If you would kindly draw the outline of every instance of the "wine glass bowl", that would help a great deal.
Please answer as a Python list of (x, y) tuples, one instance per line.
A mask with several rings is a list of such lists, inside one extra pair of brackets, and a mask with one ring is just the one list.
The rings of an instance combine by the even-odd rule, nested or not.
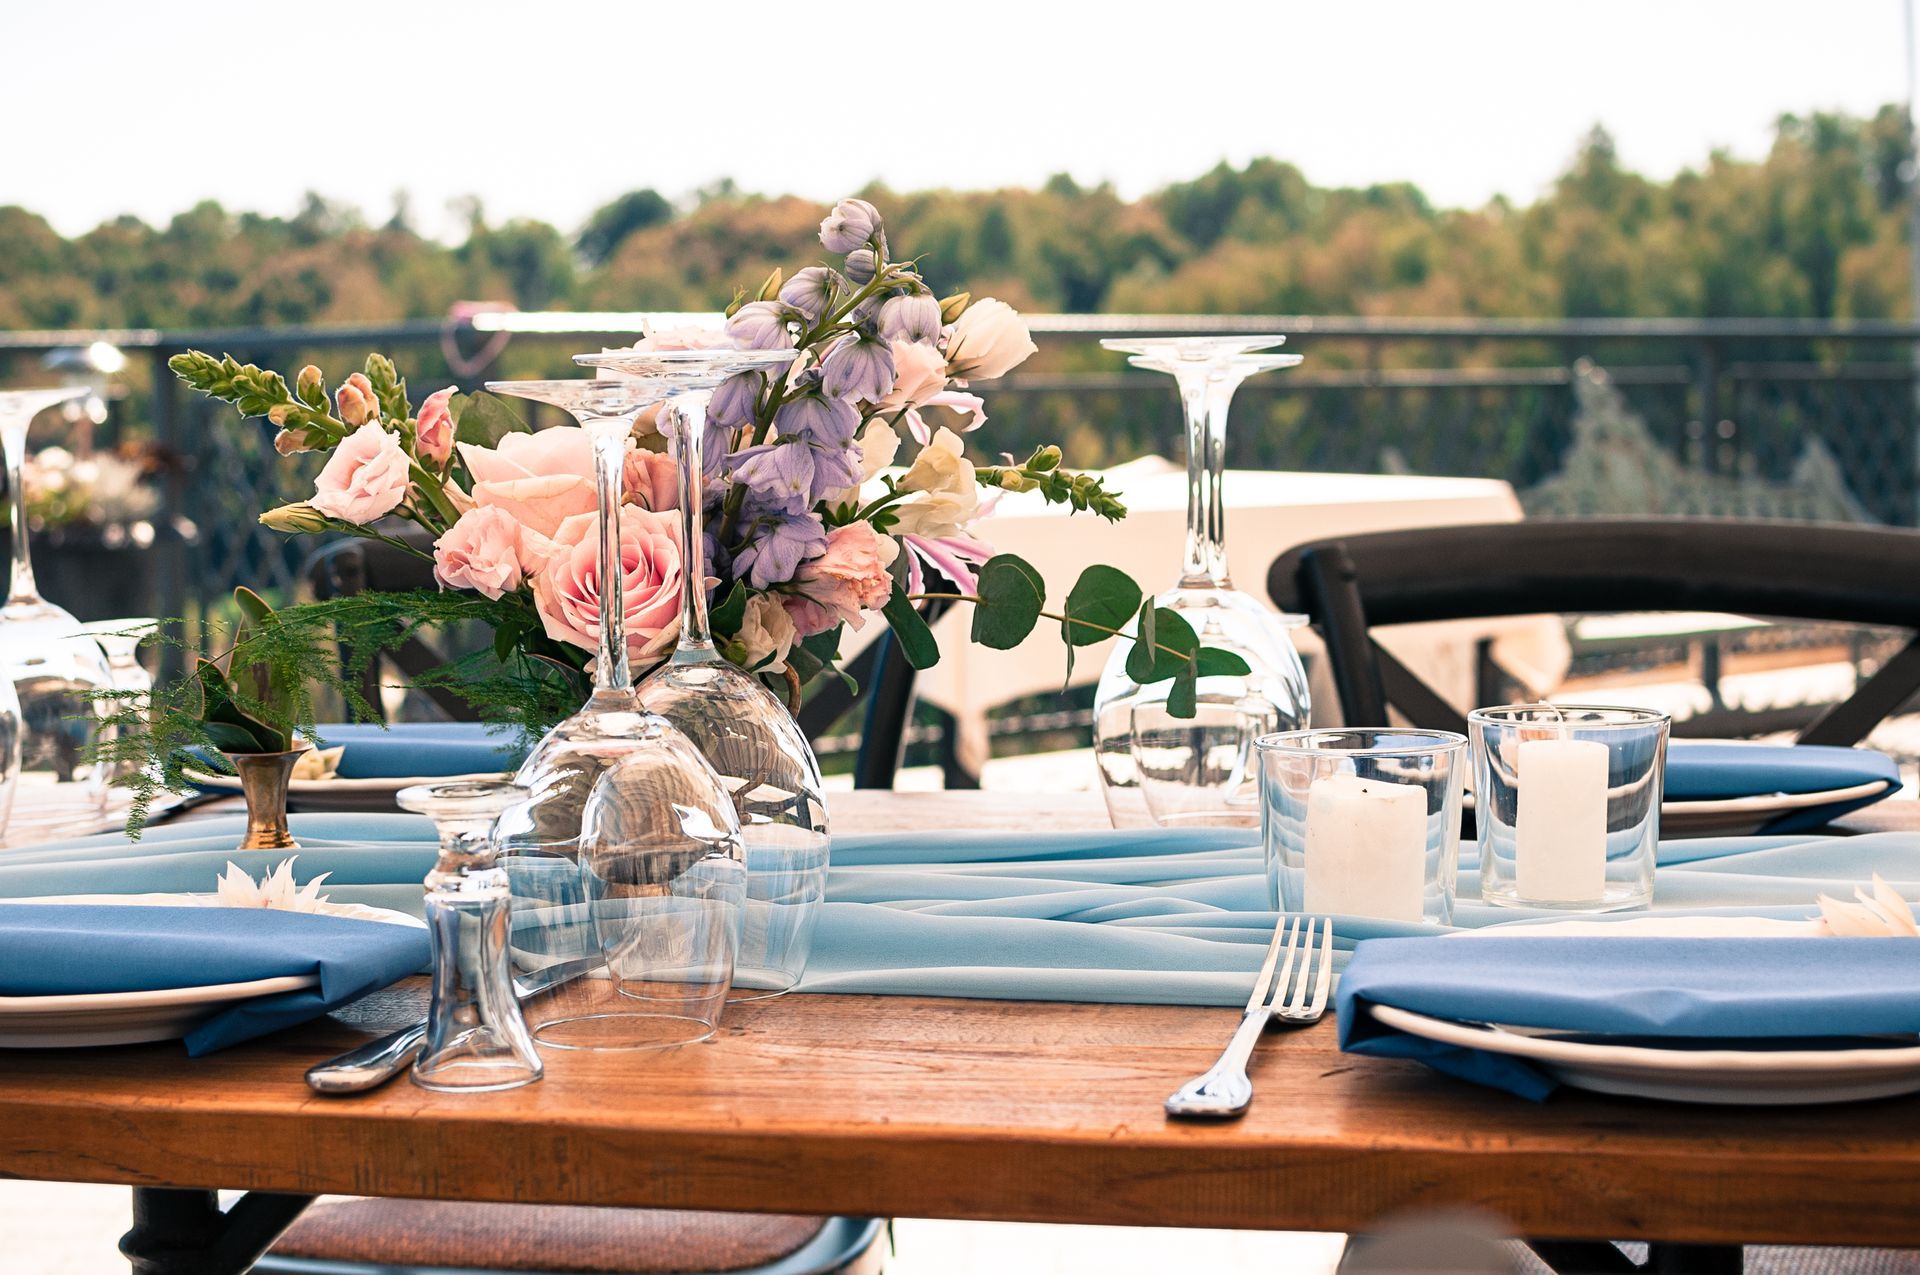
[(1252, 826), (1260, 822), (1259, 769), (1254, 743), (1261, 735), (1302, 728), (1309, 722), (1310, 702), (1305, 669), (1287, 632), (1304, 618), (1278, 616), (1257, 599), (1233, 587), (1226, 562), (1224, 482), (1226, 417), (1233, 393), (1247, 376), (1300, 364), (1300, 355), (1258, 352), (1285, 342), (1278, 334), (1110, 339), (1101, 345), (1130, 355), (1130, 365), (1173, 375), (1181, 398), (1187, 436), (1188, 520), (1183, 569), (1176, 587), (1155, 598), (1155, 606), (1177, 614), (1192, 627), (1201, 645), (1237, 654), (1249, 667), (1246, 674), (1201, 676), (1196, 683), (1194, 713), (1181, 718), (1169, 710), (1170, 681), (1141, 686), (1126, 671), (1131, 642), (1117, 642), (1105, 666), (1095, 697), (1094, 749), (1104, 795), (1114, 826)]
[(599, 973), (563, 987), (561, 1002), (534, 1030), (541, 1045), (561, 1049), (623, 1050), (671, 1047), (707, 1039), (717, 1028), (733, 976), (748, 876), (738, 817), (718, 778), (697, 747), (663, 719), (650, 714), (648, 746), (610, 767), (595, 783), (583, 816), (579, 838), (579, 906), (587, 913), (593, 953), (604, 963)]
[(0, 443), (7, 467), (11, 538), (11, 582), (5, 603), (0, 606), (0, 663), (12, 684), (19, 709), (19, 766), (10, 827), (40, 829), (89, 822), (105, 813), (107, 768), (90, 757), (90, 749), (106, 715), (98, 696), (114, 687), (104, 651), (94, 639), (84, 634), (72, 613), (40, 597), (31, 563), (28, 522), (22, 488), (28, 429), (33, 416), (52, 406), (89, 395), (87, 386), (0, 391)]

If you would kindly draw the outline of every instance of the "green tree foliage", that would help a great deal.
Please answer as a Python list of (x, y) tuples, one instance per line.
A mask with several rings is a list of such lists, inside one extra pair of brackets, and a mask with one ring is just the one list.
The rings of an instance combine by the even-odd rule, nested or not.
[[(1326, 188), (1277, 158), (1226, 165), (1134, 200), (1060, 174), (1035, 190), (864, 192), (886, 207), (900, 241), (921, 247), (920, 270), (939, 291), (962, 286), (1037, 311), (1335, 313), (1413, 316), (1701, 316), (1903, 317), (1907, 314), (1905, 202), (1914, 159), (1905, 111), (1889, 105), (1870, 118), (1818, 113), (1779, 119), (1770, 152), (1754, 161), (1717, 153), (1665, 182), (1628, 169), (1604, 129), (1588, 133), (1551, 189), (1523, 208), (1498, 199), (1476, 209), (1437, 209), (1411, 184)], [(815, 201), (750, 194), (722, 181), (677, 205), (641, 187), (600, 207), (574, 232), (523, 219), (495, 225), (470, 201), (466, 240), (451, 246), (416, 232), (403, 196), (383, 223), (314, 193), (289, 217), (239, 212), (205, 201), (158, 227), (124, 216), (67, 239), (28, 209), (0, 205), (0, 327), (29, 328), (347, 323), (439, 316), (457, 299), (505, 300), (523, 308), (714, 308), (777, 265), (817, 258)]]

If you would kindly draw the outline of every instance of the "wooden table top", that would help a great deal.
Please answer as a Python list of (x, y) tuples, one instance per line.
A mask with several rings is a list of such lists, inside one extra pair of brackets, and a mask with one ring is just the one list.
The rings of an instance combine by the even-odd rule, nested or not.
[[(1212, 1060), (1234, 1022), (1224, 1009), (801, 995), (733, 1008), (717, 1041), (655, 1055), (550, 1053), (546, 1080), (526, 1089), (491, 1095), (436, 1095), (400, 1081), (363, 1097), (317, 1098), (300, 1079), (311, 1062), (422, 1012), (425, 991), (416, 979), (330, 1019), (193, 1061), (174, 1044), (80, 1051), (0, 1053), (0, 1176), (133, 1184), (514, 1201), (1173, 1226), (1357, 1230), (1402, 1207), (1470, 1203), (1494, 1209), (1529, 1236), (1920, 1245), (1920, 1098), (1811, 1109), (1695, 1108), (1567, 1092), (1540, 1105), (1440, 1077), (1417, 1065), (1340, 1055), (1332, 1024), (1266, 1037), (1251, 1067), (1259, 1096), (1246, 1119), (1227, 1125), (1172, 1124), (1161, 1113), (1163, 1096)], [(969, 794), (858, 794), (834, 800), (844, 828), (878, 829), (911, 814), (919, 826), (1073, 826), (1097, 817), (1097, 799)]]

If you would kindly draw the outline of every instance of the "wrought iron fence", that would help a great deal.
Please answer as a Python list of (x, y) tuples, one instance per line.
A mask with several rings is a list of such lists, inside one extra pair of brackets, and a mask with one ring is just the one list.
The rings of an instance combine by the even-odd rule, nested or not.
[[(1910, 526), (1919, 518), (1914, 356), (1920, 325), (1742, 320), (1429, 321), (1289, 316), (1062, 316), (1032, 317), (1041, 352), (1026, 369), (989, 387), (991, 447), (1019, 453), (1043, 441), (1063, 441), (1078, 464), (1110, 464), (1151, 452), (1177, 458), (1183, 451), (1175, 402), (1165, 377), (1131, 373), (1094, 344), (1094, 337), (1176, 331), (1285, 331), (1306, 365), (1246, 383), (1235, 400), (1228, 455), (1234, 467), (1468, 475), (1507, 479), (1543, 512), (1666, 512), (1863, 518)], [(120, 432), (145, 434), (182, 461), (167, 479), (168, 524), (189, 529), (184, 549), (155, 561), (162, 597), (193, 600), (219, 598), (239, 582), (286, 594), (297, 588), (304, 547), (257, 526), (261, 509), (304, 494), (309, 474), (273, 454), (270, 431), (182, 391), (164, 365), (171, 353), (196, 347), (283, 369), (318, 361), (337, 377), (367, 349), (393, 354), (419, 392), (451, 383), (470, 389), (492, 376), (571, 375), (570, 353), (633, 339), (644, 315), (505, 315), (360, 327), (170, 331), (0, 332), (0, 378), (19, 384), (49, 351), (104, 339), (136, 357), (118, 414)], [(1662, 480), (1628, 495), (1584, 470), (1658, 471)], [(1604, 382), (1611, 396), (1598, 409), (1587, 391)]]

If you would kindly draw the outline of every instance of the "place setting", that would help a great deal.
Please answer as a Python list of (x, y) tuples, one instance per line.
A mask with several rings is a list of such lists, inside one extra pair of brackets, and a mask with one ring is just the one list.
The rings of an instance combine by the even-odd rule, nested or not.
[[(516, 1145), (532, 1160), (584, 1128), (618, 1149), (595, 1182), (707, 1181), (719, 1156), (774, 1165), (795, 1144), (855, 1185), (794, 1204), (890, 1199), (856, 1165), (922, 1138), (990, 1190), (974, 1156), (1068, 1155), (1108, 1176), (1275, 1171), (1319, 1135), (1293, 1124), (1295, 1103), (1333, 1124), (1383, 1103), (1416, 1142), (1607, 1120), (1629, 1131), (1683, 1107), (1843, 1107), (1920, 1093), (1920, 840), (1848, 821), (1910, 804), (1896, 759), (1817, 725), (1798, 743), (1677, 739), (1669, 712), (1572, 693), (1475, 705), (1386, 703), (1356, 535), (1299, 545), (1301, 588), (1248, 592), (1228, 570), (1228, 412), (1247, 383), (1307, 364), (1288, 334), (1215, 330), (1109, 337), (1087, 351), (1170, 381), (1186, 443), (1186, 529), (1170, 587), (1152, 594), (1106, 552), (1127, 512), (1126, 471), (1075, 470), (1057, 444), (997, 455), (981, 385), (1015, 373), (1038, 348), (1013, 306), (932, 285), (872, 202), (847, 198), (818, 222), (819, 263), (774, 272), (719, 313), (642, 315), (629, 346), (581, 338), (550, 377), (467, 378), (418, 398), (398, 363), (373, 352), (342, 378), (310, 365), (282, 373), (195, 348), (167, 360), (183, 387), (233, 410), (306, 494), (257, 515), (287, 545), (352, 546), (383, 584), (320, 596), (262, 581), (195, 613), (85, 622), (38, 595), (20, 501), (13, 508), (13, 590), (1, 614), (0, 1065), (31, 1078), (72, 1060), (159, 1076), (187, 1102), (211, 1101), (211, 1077), (248, 1076), (283, 1129), (398, 1138), (416, 1116), (463, 1122), (479, 1158)], [(1078, 791), (918, 793), (894, 786), (918, 730), (914, 684), (960, 647), (987, 659), (1054, 637), (1079, 706)], [(274, 1193), (419, 1191), (364, 1145), (365, 1182), (333, 1169), (254, 1179)], [(993, 544), (1002, 495), (1052, 506), (1047, 568)], [(0, 391), (0, 434), (16, 484), (27, 423), (69, 391)], [(821, 741), (856, 707), (859, 737), (849, 777)], [(977, 1105), (1023, 1077), (1045, 1092), (1007, 1115)], [(855, 1071), (911, 1089), (851, 1110)], [(1091, 1069), (1069, 1083), (1034, 1069), (1069, 1048)], [(383, 660), (412, 643), (435, 654), (396, 683)], [(1560, 624), (1513, 603), (1516, 632)]]

